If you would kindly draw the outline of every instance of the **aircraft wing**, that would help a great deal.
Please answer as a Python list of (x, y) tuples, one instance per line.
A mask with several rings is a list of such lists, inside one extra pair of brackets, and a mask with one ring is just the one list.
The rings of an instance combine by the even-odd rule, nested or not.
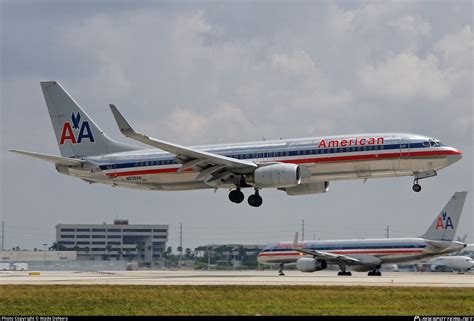
[(326, 260), (339, 262), (342, 261), (350, 265), (361, 265), (365, 264), (364, 262), (358, 259), (349, 256), (337, 254), (333, 254), (331, 253), (313, 250), (309, 250), (300, 248), (294, 248), (293, 250), (304, 254), (313, 256), (313, 257)]
[(86, 161), (79, 159), (70, 158), (57, 156), (53, 155), (25, 151), (15, 150), (10, 150), (10, 152), (12, 152), (20, 154), (39, 159), (53, 163), (68, 166), (78, 166), (83, 164), (87, 162)]
[[(110, 107), (121, 133), (130, 138), (174, 154), (182, 161), (184, 157), (183, 165), (178, 171), (182, 171), (205, 163), (209, 165), (209, 173), (200, 176), (207, 176), (219, 170), (225, 169), (229, 170), (236, 169), (252, 172), (258, 166), (253, 162), (236, 159), (187, 147), (172, 143), (152, 138), (146, 135), (138, 133), (132, 128), (115, 106), (111, 104)], [(201, 173), (205, 171), (208, 169), (204, 169)]]

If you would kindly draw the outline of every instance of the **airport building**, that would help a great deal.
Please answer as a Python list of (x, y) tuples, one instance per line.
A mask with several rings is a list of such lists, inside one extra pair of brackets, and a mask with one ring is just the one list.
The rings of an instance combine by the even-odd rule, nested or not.
[(129, 224), (127, 220), (117, 220), (112, 224), (71, 224), (60, 224), (56, 225), (56, 242), (63, 250), (77, 250), (77, 260), (138, 260), (149, 261), (160, 259), (166, 248), (166, 243), (168, 240), (168, 225), (148, 225)]

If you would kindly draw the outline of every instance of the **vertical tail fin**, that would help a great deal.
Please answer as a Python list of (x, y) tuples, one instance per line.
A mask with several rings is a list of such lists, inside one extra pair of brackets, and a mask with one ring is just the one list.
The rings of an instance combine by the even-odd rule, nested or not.
[(436, 218), (429, 228), (422, 237), (423, 238), (431, 240), (442, 240), (451, 241), (454, 239), (464, 204), (468, 192), (464, 191), (465, 192), (456, 192), (451, 198), (441, 212)]
[(57, 81), (49, 81), (45, 82), (40, 82), (57, 140), (61, 155), (64, 157), (78, 157), (126, 151), (138, 149), (137, 147), (121, 143), (110, 139), (94, 122), (82, 109)]

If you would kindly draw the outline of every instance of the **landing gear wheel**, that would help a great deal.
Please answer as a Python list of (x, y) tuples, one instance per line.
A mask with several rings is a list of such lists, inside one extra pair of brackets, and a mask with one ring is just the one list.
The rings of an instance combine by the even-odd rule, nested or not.
[(257, 189), (255, 192), (255, 194), (249, 196), (248, 198), (248, 202), (250, 206), (254, 207), (258, 207), (262, 205), (263, 201), (262, 197), (259, 194)]
[(382, 276), (381, 272), (379, 271), (369, 271), (368, 274), (368, 276)]
[(416, 182), (413, 186), (413, 191), (418, 192), (422, 191), (421, 190), (421, 186), (417, 183)]
[(339, 273), (338, 271), (338, 276), (352, 276), (352, 273), (349, 271), (340, 271)]
[(279, 266), (279, 270), (278, 272), (279, 276), (285, 276), (284, 271), (283, 273), (284, 264), (280, 264)]
[(229, 193), (229, 200), (232, 202), (237, 203), (241, 203), (244, 199), (245, 198), (243, 193), (239, 190), (241, 189), (236, 189), (238, 190), (234, 190)]

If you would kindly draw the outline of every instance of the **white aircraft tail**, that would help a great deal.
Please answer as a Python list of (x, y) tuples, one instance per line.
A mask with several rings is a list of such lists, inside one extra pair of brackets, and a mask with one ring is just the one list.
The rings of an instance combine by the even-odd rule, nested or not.
[(465, 190), (464, 192), (456, 192), (451, 198), (441, 212), (436, 218), (427, 231), (420, 237), (430, 240), (437, 240), (450, 241), (454, 240), (455, 235), (459, 222), (461, 214), (467, 194)]
[(139, 149), (137, 147), (115, 141), (108, 137), (82, 109), (79, 105), (64, 89), (58, 81), (49, 81), (45, 82), (40, 82), (57, 140), (61, 155), (64, 157), (79, 157), (105, 154)]

